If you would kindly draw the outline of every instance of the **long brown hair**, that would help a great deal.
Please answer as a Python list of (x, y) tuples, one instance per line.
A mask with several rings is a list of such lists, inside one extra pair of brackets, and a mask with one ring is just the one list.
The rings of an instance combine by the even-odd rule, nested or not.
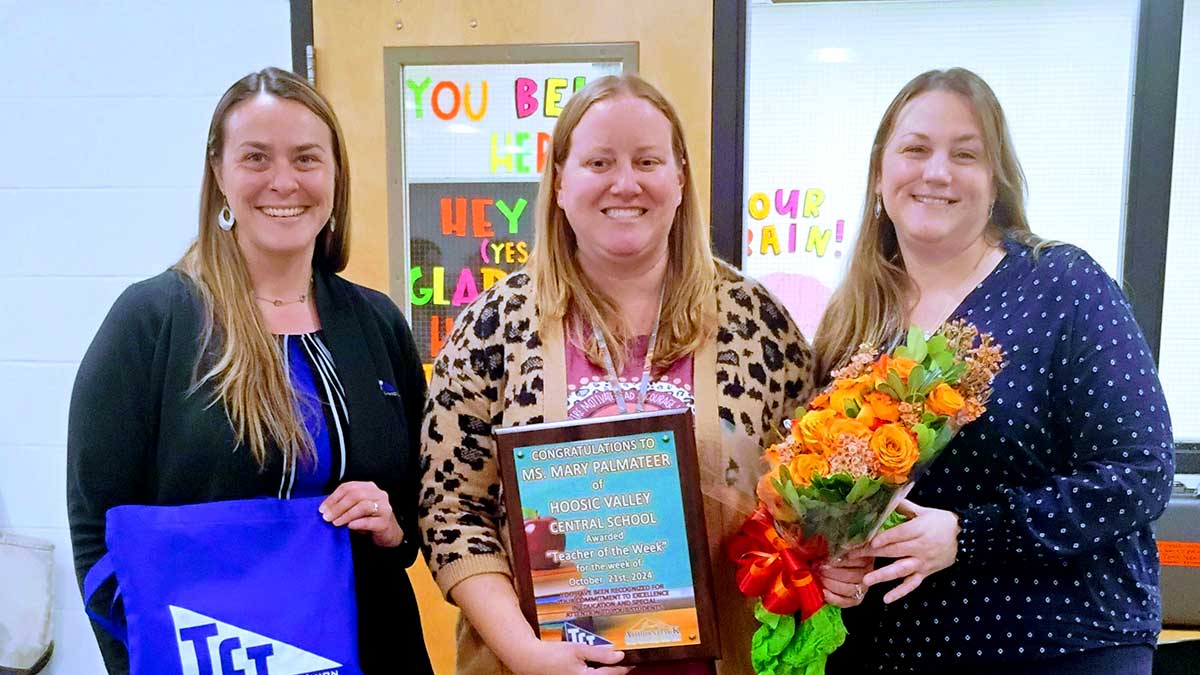
[(634, 74), (600, 77), (571, 96), (557, 121), (551, 138), (550, 155), (539, 188), (535, 218), (535, 245), (526, 268), (536, 284), (537, 308), (546, 318), (567, 319), (573, 311), (584, 321), (571, 321), (570, 336), (596, 365), (602, 361), (591, 331), (584, 334), (580, 325), (597, 325), (610, 346), (617, 370), (621, 370), (630, 336), (617, 304), (583, 274), (577, 259), (577, 240), (563, 210), (558, 206), (556, 192), (561, 168), (569, 155), (571, 134), (589, 108), (598, 101), (627, 95), (648, 101), (664, 115), (671, 125), (673, 156), (683, 175), (682, 197), (668, 236), (668, 258), (663, 305), (653, 363), (656, 368), (664, 368), (685, 355), (693, 353), (716, 326), (715, 305), (710, 301), (715, 295), (718, 268), (712, 256), (709, 229), (701, 217), (681, 122), (674, 108), (656, 88)]
[(349, 164), (342, 130), (329, 103), (306, 81), (288, 71), (270, 67), (239, 79), (225, 92), (214, 111), (209, 128), (202, 179), (198, 235), (174, 268), (192, 280), (204, 304), (204, 325), (200, 340), (200, 356), (195, 367), (193, 393), (210, 383), (215, 392), (213, 403), (220, 402), (234, 428), (238, 444), (247, 446), (260, 467), (265, 465), (272, 445), (282, 453), (285, 469), (298, 461), (316, 462), (312, 441), (298, 415), (293, 391), (278, 342), (267, 330), (253, 299), (249, 273), (233, 232), (217, 227), (217, 215), (226, 203), (216, 179), (215, 168), (220, 163), (224, 147), (226, 118), (236, 105), (255, 96), (268, 95), (301, 103), (330, 128), (336, 165), (333, 213), (336, 228), (324, 227), (318, 235), (312, 263), (315, 270), (331, 274), (344, 270), (348, 260), (350, 231), (349, 200)]
[(907, 299), (912, 290), (893, 224), (882, 204), (877, 217), (875, 210), (880, 198), (876, 193), (881, 171), (883, 154), (900, 112), (916, 97), (930, 91), (947, 91), (962, 96), (971, 107), (981, 128), (986, 155), (992, 169), (996, 197), (985, 233), (994, 243), (1010, 236), (1034, 248), (1035, 252), (1052, 243), (1042, 240), (1030, 231), (1025, 212), (1026, 181), (1012, 142), (1005, 116), (993, 91), (981, 77), (963, 67), (923, 72), (905, 85), (888, 106), (875, 135), (870, 154), (868, 178), (859, 233), (847, 274), (833, 295), (820, 321), (814, 343), (818, 372), (822, 376), (847, 361), (862, 343), (879, 347), (905, 330), (909, 311)]

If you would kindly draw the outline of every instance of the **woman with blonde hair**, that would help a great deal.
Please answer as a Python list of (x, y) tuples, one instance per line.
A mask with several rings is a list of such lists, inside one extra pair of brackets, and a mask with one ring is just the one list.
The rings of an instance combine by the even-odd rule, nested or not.
[(816, 352), (822, 373), (843, 365), (860, 344), (888, 345), (914, 324), (929, 332), (951, 319), (965, 319), (994, 337), (1005, 350), (1007, 364), (996, 379), (986, 414), (958, 434), (902, 507), (910, 520), (873, 538), (867, 552), (890, 561), (864, 578), (869, 585), (889, 584), (884, 593), (870, 593), (861, 607), (845, 613), (850, 638), (830, 660), (830, 672), (1009, 673), (1149, 673), (1160, 620), (1156, 547), (1150, 527), (1170, 496), (1174, 444), (1165, 402), (1150, 354), (1121, 289), (1087, 253), (1073, 246), (1048, 242), (1032, 235), (1024, 211), (1025, 182), (1000, 105), (990, 87), (975, 73), (956, 68), (922, 73), (902, 89), (885, 112), (872, 145), (862, 228), (845, 280), (834, 295), (817, 331)]
[[(572, 96), (556, 124), (537, 202), (535, 244), (527, 268), (500, 281), (461, 313), (450, 341), (435, 364), (423, 437), (420, 521), (430, 567), (439, 586), (463, 611), (458, 633), (459, 673), (620, 674), (622, 654), (600, 647), (540, 641), (522, 615), (513, 586), (493, 431), (503, 426), (694, 406), (702, 491), (723, 653), (720, 662), (689, 662), (635, 669), (640, 673), (749, 673), (748, 643), (755, 625), (751, 604), (739, 594), (720, 546), (745, 518), (711, 497), (717, 487), (740, 483), (752, 495), (758, 468), (734, 461), (732, 448), (757, 443), (806, 399), (812, 385), (810, 350), (784, 308), (760, 285), (712, 257), (708, 228), (700, 216), (681, 124), (673, 108), (655, 88), (634, 75), (597, 79)], [(828, 573), (826, 598), (847, 607), (855, 603), (855, 585), (866, 571), (859, 562)]]
[[(416, 557), (415, 481), (419, 425), (425, 400), (425, 385), (419, 358), (405, 318), (387, 296), (338, 277), (347, 264), (350, 238), (349, 166), (344, 137), (330, 105), (303, 78), (271, 67), (238, 80), (225, 92), (212, 116), (205, 153), (198, 237), (172, 269), (128, 288), (114, 304), (83, 359), (72, 394), (68, 432), (67, 496), (76, 568), (80, 581), (105, 552), (105, 513), (122, 504), (178, 505), (266, 496), (281, 498), (328, 495), (319, 508), (325, 520), (350, 529), (356, 578), (360, 661), (365, 673), (393, 672), (398, 652), (414, 672), (430, 672), (413, 592), (403, 571)], [(109, 673), (128, 673), (128, 656), (122, 644), (96, 630)], [(321, 588), (297, 588), (298, 593), (322, 593)]]

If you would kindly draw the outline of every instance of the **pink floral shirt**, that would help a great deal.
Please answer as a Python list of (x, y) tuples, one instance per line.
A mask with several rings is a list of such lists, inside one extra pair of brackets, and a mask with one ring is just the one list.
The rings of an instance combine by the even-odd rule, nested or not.
[[(567, 403), (568, 418), (573, 420), (620, 414), (605, 370), (590, 363), (583, 351), (574, 346), (567, 337), (566, 341)], [(648, 411), (683, 408), (693, 405), (693, 359), (689, 356), (674, 363), (667, 371), (652, 379), (648, 386), (645, 407)], [(649, 336), (641, 336), (633, 340), (630, 355), (619, 377), (619, 385), (626, 400), (628, 410), (635, 410)], [(685, 661), (666, 664), (641, 666), (634, 669), (630, 675), (713, 675), (715, 671), (712, 661)]]

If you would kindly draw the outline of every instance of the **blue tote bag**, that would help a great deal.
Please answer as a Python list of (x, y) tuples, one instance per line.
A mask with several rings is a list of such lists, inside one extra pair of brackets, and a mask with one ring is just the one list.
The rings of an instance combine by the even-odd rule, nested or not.
[(89, 572), (84, 583), (85, 606), (106, 581), (115, 575), (124, 617), (121, 621), (115, 600), (107, 616), (88, 607), (92, 619), (128, 646), (131, 675), (361, 675), (357, 655), (357, 620), (353, 568), (348, 530), (325, 523), (317, 510), (324, 497), (287, 500), (258, 499), (179, 506), (118, 506), (106, 513), (106, 553)]

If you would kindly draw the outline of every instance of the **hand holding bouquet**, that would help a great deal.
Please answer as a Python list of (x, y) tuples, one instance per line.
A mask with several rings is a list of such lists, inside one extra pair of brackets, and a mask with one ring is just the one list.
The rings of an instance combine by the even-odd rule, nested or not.
[(993, 378), (1002, 366), (1003, 353), (987, 334), (980, 335), (973, 325), (960, 321), (948, 324), (927, 340), (916, 326), (909, 331), (905, 344), (884, 355), (864, 346), (845, 367), (832, 373), (833, 382), (787, 423), (787, 435), (762, 453), (769, 469), (757, 485), (758, 508), (729, 543), (729, 556), (736, 563), (738, 588), (748, 596), (762, 598), (756, 614), (762, 625), (752, 641), (752, 661), (758, 675), (823, 674), (825, 660), (845, 639), (839, 608), (825, 605), (814, 567), (825, 559), (835, 560), (866, 543), (877, 530), (904, 520), (894, 509), (958, 430), (984, 413)]

